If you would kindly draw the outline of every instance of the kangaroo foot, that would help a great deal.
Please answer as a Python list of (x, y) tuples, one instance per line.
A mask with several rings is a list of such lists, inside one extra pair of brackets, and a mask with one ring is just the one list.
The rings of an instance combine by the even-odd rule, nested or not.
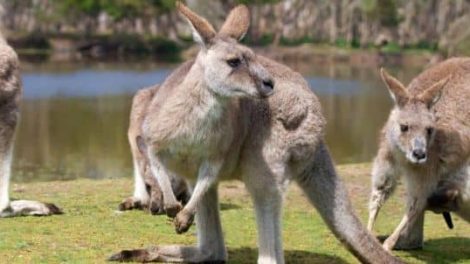
[(217, 254), (217, 252), (210, 252), (213, 250), (209, 248), (202, 250), (197, 247), (173, 245), (166, 246), (158, 246), (150, 247), (146, 249), (124, 250), (109, 257), (107, 261), (130, 262), (173, 262), (196, 263), (226, 263), (225, 254)]
[(182, 211), (177, 214), (175, 219), (174, 221), (175, 229), (178, 234), (181, 234), (187, 232), (191, 226), (194, 220), (194, 214), (186, 211), (183, 209)]
[(143, 203), (141, 200), (134, 197), (129, 197), (125, 199), (124, 199), (119, 205), (118, 209), (121, 211), (131, 210), (135, 209), (139, 210), (143, 210), (148, 207), (147, 203)]
[(28, 216), (47, 216), (57, 214), (61, 214), (64, 212), (60, 208), (53, 204), (49, 203), (43, 203), (35, 201), (23, 200), (16, 200), (11, 202), (9, 206), (0, 213), (0, 217)]

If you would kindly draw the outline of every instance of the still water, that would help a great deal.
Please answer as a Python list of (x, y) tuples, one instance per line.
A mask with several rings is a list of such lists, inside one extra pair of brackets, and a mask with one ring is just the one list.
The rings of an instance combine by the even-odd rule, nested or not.
[[(79, 178), (99, 178), (132, 177), (132, 163), (126, 135), (130, 106), (133, 93), (140, 88), (162, 82), (176, 65), (165, 65), (148, 62), (66, 63), (23, 63), (24, 99), (22, 109), (22, 118), (17, 135), (13, 173), (13, 181), (20, 182), (32, 181), (65, 180)], [(328, 123), (326, 139), (336, 163), (366, 162), (372, 159), (376, 150), (379, 131), (385, 120), (391, 105), (391, 101), (385, 88), (380, 81), (376, 68), (342, 63), (315, 63), (293, 63), (289, 66), (302, 73), (320, 99)], [(390, 67), (390, 71), (404, 81), (408, 80), (421, 69), (396, 68)]]

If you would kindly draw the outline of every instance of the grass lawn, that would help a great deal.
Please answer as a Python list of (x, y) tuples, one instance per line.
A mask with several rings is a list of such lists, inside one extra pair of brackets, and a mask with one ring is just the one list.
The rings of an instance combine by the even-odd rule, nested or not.
[[(116, 179), (112, 180), (84, 180), (22, 184), (12, 184), (12, 197), (20, 199), (32, 199), (56, 203), (64, 209), (65, 214), (51, 217), (27, 217), (0, 219), (0, 263), (104, 263), (107, 257), (120, 250), (138, 248), (158, 244), (193, 244), (196, 239), (193, 226), (187, 234), (179, 235), (175, 234), (173, 226), (166, 216), (153, 216), (141, 211), (116, 212), (117, 205), (122, 199), (131, 194), (133, 184), (131, 179)], [(293, 184), (286, 198), (283, 222), (284, 249), (287, 263), (357, 263), (354, 257), (345, 250), (325, 225), (318, 214), (295, 185)], [(257, 255), (255, 220), (251, 201), (241, 182), (224, 182), (220, 189), (223, 226), (230, 263), (255, 263)], [(425, 242), (423, 251), (393, 252), (409, 263), (470, 263), (470, 225), (454, 215), (455, 229), (448, 230), (444, 221), (440, 215), (428, 213), (425, 222)], [(369, 189), (369, 164), (339, 166), (339, 172), (347, 184), (355, 208), (364, 224), (367, 216), (367, 204)], [(403, 213), (403, 191), (400, 187), (397, 193), (385, 207), (379, 217), (376, 229), (379, 235), (389, 234), (398, 223)]]

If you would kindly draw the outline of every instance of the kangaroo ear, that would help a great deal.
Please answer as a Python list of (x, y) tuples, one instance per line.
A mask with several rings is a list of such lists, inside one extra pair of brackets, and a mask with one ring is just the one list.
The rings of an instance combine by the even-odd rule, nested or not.
[(179, 1), (177, 1), (176, 6), (178, 10), (188, 21), (191, 26), (194, 40), (198, 43), (204, 47), (208, 46), (211, 40), (215, 37), (216, 33), (215, 29), (213, 27), (206, 19), (201, 17), (192, 11), (187, 7)]
[(400, 81), (393, 77), (384, 70), (386, 69), (381, 68), (380, 71), (381, 77), (384, 83), (386, 84), (389, 91), (393, 100), (394, 100), (395, 104), (401, 107), (402, 106), (407, 102), (409, 98), (408, 93), (405, 87)]
[(247, 32), (250, 24), (250, 13), (248, 8), (244, 5), (239, 5), (232, 9), (223, 25), (218, 33), (223, 36), (227, 36), (233, 38), (237, 40), (241, 40)]
[(428, 108), (432, 108), (439, 100), (441, 97), (443, 88), (448, 82), (451, 78), (451, 76), (447, 76), (436, 83), (421, 93), (418, 97), (418, 99), (426, 104)]

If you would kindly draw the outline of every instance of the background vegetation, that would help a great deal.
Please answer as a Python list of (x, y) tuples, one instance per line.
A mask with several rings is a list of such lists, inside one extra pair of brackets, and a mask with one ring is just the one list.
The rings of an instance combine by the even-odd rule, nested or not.
[[(308, 43), (335, 45), (344, 48), (366, 48), (377, 47), (384, 52), (398, 53), (404, 49), (423, 49), (440, 52), (445, 55), (469, 54), (470, 25), (470, 2), (465, 0), (329, 0), (187, 0), (187, 4), (219, 27), (227, 12), (234, 6), (240, 3), (249, 5), (252, 15), (252, 25), (246, 41), (253, 45), (296, 45)], [(185, 21), (176, 13), (174, 0), (56, 0), (39, 1), (31, 0), (13, 1), (1, 0), (5, 9), (1, 20), (14, 46), (25, 49), (43, 48), (57, 50), (69, 49), (91, 53), (94, 57), (107, 53), (158, 53), (177, 53), (188, 44), (190, 33)], [(63, 39), (74, 40), (71, 44)], [(123, 44), (122, 39), (128, 40)]]

